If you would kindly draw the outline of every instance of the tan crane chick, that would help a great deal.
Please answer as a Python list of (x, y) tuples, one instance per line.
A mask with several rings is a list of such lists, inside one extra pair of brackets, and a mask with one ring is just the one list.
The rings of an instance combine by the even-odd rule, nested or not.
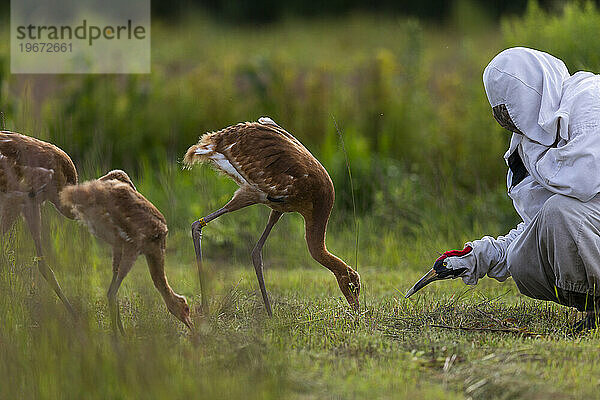
[(77, 172), (71, 159), (64, 151), (49, 143), (31, 137), (8, 131), (0, 131), (0, 233), (4, 234), (12, 227), (18, 216), (22, 214), (33, 238), (38, 259), (37, 264), (42, 275), (48, 282), (70, 312), (75, 315), (73, 308), (62, 291), (52, 270), (46, 263), (43, 254), (41, 239), (41, 204), (47, 200), (51, 202), (61, 214), (71, 219), (75, 218), (70, 211), (62, 206), (59, 200), (59, 193), (65, 186), (77, 184)]
[(206, 289), (202, 271), (201, 230), (208, 223), (221, 215), (255, 204), (264, 204), (272, 209), (266, 228), (252, 252), (252, 258), (267, 313), (272, 316), (271, 307), (263, 279), (262, 248), (273, 226), (285, 212), (298, 212), (304, 217), (306, 241), (311, 256), (334, 274), (342, 292), (351, 306), (357, 310), (359, 306), (360, 277), (358, 273), (339, 258), (329, 252), (325, 244), (326, 228), (334, 202), (334, 186), (325, 168), (298, 140), (268, 117), (262, 117), (256, 122), (240, 123), (218, 131), (204, 134), (197, 144), (187, 150), (184, 161), (187, 166), (197, 163), (208, 162), (234, 180), (240, 186), (229, 202), (220, 209), (194, 222), (192, 229), (202, 293), (202, 304), (204, 312), (208, 312)]
[(164, 270), (166, 239), (168, 231), (165, 218), (156, 207), (138, 192), (127, 174), (120, 170), (113, 170), (101, 178), (65, 188), (60, 194), (61, 202), (73, 212), (77, 219), (83, 221), (94, 235), (110, 244), (113, 251), (113, 277), (107, 294), (112, 324), (114, 331), (117, 326), (123, 335), (124, 331), (117, 301), (117, 293), (122, 282), (133, 266), (139, 255), (145, 255), (150, 273), (155, 286), (162, 296), (169, 311), (189, 328), (193, 329), (186, 297), (176, 294), (169, 285)]

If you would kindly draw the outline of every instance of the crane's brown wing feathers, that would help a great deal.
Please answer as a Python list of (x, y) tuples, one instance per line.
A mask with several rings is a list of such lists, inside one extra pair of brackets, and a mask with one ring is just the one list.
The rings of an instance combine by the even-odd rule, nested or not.
[(248, 186), (266, 194), (265, 200), (285, 201), (292, 196), (298, 202), (317, 193), (333, 193), (333, 185), (326, 170), (319, 162), (296, 138), (279, 126), (273, 123), (246, 122), (227, 127), (221, 130), (204, 134), (197, 143), (188, 149), (183, 161), (188, 167), (195, 163), (210, 162), (219, 170), (229, 176), (241, 186)]
[[(139, 248), (143, 248), (148, 240), (155, 240), (165, 237), (168, 231), (165, 219), (157, 208), (138, 192), (132, 189), (130, 185), (117, 180), (93, 180), (79, 185), (66, 187), (61, 193), (61, 200), (64, 204), (77, 211), (79, 218), (84, 219), (89, 225), (98, 227), (95, 231), (103, 229), (116, 229), (122, 239), (135, 243)], [(102, 236), (103, 232), (96, 232)]]
[(315, 167), (322, 168), (320, 164), (304, 146), (295, 138), (284, 130), (276, 126), (256, 123), (241, 123), (211, 134), (215, 152), (223, 154), (244, 179), (250, 184), (258, 188), (272, 198), (281, 199), (294, 194), (295, 183), (310, 176)]
[(123, 222), (123, 229), (132, 237), (142, 236), (142, 240), (154, 240), (166, 235), (168, 231), (165, 218), (156, 207), (138, 192), (132, 189), (128, 184), (115, 180), (111, 180), (106, 183), (110, 185), (110, 195), (113, 200), (115, 218)]

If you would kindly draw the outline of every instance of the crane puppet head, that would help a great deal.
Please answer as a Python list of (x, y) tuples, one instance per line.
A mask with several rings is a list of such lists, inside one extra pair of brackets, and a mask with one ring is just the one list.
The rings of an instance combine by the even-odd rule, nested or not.
[(406, 293), (405, 298), (408, 298), (428, 284), (437, 280), (452, 279), (460, 277), (468, 268), (452, 268), (448, 265), (447, 256), (443, 255), (436, 260), (432, 269), (427, 273)]

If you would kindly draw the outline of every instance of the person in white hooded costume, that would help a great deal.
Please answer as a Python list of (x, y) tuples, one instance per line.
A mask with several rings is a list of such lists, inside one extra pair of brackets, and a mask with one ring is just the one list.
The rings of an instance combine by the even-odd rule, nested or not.
[(600, 90), (600, 76), (587, 72), (578, 72), (571, 76), (562, 61), (546, 53), (528, 48), (517, 47), (504, 50), (495, 57), (484, 70), (483, 79), (485, 90), (495, 118), (501, 126), (513, 132), (509, 148), (504, 157), (509, 167), (507, 178), (508, 193), (523, 221), (506, 235), (495, 238), (487, 236), (465, 244), (464, 250), (446, 252), (436, 262), (433, 269), (427, 274), (407, 293), (407, 297), (433, 280), (461, 277), (466, 284), (473, 285), (486, 275), (503, 282), (511, 275), (521, 293), (534, 298), (553, 301), (588, 312), (588, 317), (579, 327), (595, 327), (595, 310), (600, 311)]

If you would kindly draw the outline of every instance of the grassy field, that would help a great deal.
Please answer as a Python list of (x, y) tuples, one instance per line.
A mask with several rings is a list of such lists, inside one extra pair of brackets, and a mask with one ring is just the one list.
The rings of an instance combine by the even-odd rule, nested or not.
[[(268, 244), (266, 280), (274, 305), (274, 318), (266, 317), (250, 262), (232, 266), (226, 261), (209, 263), (216, 286), (210, 318), (196, 320), (197, 332), (191, 335), (166, 310), (148, 275), (143, 260), (138, 262), (120, 290), (121, 308), (127, 335), (114, 339), (110, 330), (105, 294), (111, 275), (109, 250), (87, 237), (82, 226), (66, 222), (68, 234), (79, 234), (81, 246), (62, 249), (55, 261), (57, 275), (82, 318), (75, 324), (34, 268), (33, 262), (16, 254), (31, 254), (26, 236), (14, 231), (18, 253), (7, 252), (0, 273), (0, 377), (0, 398), (266, 398), (564, 398), (596, 397), (600, 376), (597, 354), (599, 339), (595, 332), (585, 336), (572, 336), (568, 327), (578, 316), (566, 308), (522, 298), (511, 281), (501, 284), (489, 281), (469, 290), (460, 282), (446, 282), (428, 287), (407, 301), (402, 294), (419, 277), (420, 272), (372, 266), (359, 268), (364, 284), (360, 313), (352, 313), (340, 296), (334, 277), (315, 263), (301, 267), (282, 268), (271, 261), (278, 258)], [(174, 288), (197, 306), (201, 303), (190, 246), (181, 249), (185, 263), (171, 251), (166, 271)], [(507, 330), (512, 332), (466, 331), (435, 327), (431, 325)]]
[[(83, 180), (97, 177), (113, 167), (129, 171), (138, 189), (164, 213), (169, 226), (166, 272), (175, 291), (186, 296), (194, 309), (201, 303), (189, 226), (193, 220), (223, 206), (235, 189), (234, 183), (204, 167), (183, 171), (179, 162), (185, 150), (201, 133), (268, 114), (297, 136), (324, 163), (336, 186), (336, 203), (327, 235), (328, 248), (359, 270), (363, 283), (360, 313), (351, 312), (342, 298), (333, 276), (311, 259), (306, 248), (301, 216), (288, 214), (277, 224), (264, 249), (266, 282), (274, 307), (273, 319), (265, 316), (249, 254), (268, 218), (268, 209), (258, 205), (218, 219), (204, 230), (203, 250), (215, 284), (210, 317), (196, 320), (197, 332), (190, 334), (167, 310), (152, 284), (144, 261), (140, 259), (120, 289), (120, 305), (127, 333), (122, 339), (111, 336), (106, 296), (111, 277), (110, 251), (77, 223), (59, 218), (51, 206), (44, 207), (45, 240), (50, 264), (81, 317), (75, 324), (37, 271), (32, 243), (21, 221), (0, 243), (0, 399), (251, 398), (432, 398), (533, 399), (599, 397), (598, 332), (576, 336), (568, 328), (579, 316), (567, 308), (521, 297), (511, 279), (502, 284), (485, 279), (474, 289), (458, 281), (434, 283), (407, 301), (402, 294), (430, 267), (437, 254), (482, 236), (504, 234), (519, 221), (506, 194), (502, 155), (510, 138), (492, 119), (481, 81), (481, 71), (493, 55), (509, 45), (529, 45), (560, 55), (571, 69), (600, 71), (599, 42), (595, 39), (600, 14), (594, 6), (577, 3), (556, 14), (547, 15), (532, 3), (525, 15), (504, 20), (499, 27), (474, 8), (459, 8), (445, 26), (433, 26), (416, 20), (373, 15), (285, 22), (259, 27), (222, 25), (196, 13), (176, 22), (152, 21), (152, 75), (15, 76), (8, 73), (8, 24), (0, 26), (0, 108), (8, 115), (6, 127), (54, 142), (71, 155)], [(350, 183), (334, 119), (342, 130), (353, 173), (359, 235), (357, 252)]]

